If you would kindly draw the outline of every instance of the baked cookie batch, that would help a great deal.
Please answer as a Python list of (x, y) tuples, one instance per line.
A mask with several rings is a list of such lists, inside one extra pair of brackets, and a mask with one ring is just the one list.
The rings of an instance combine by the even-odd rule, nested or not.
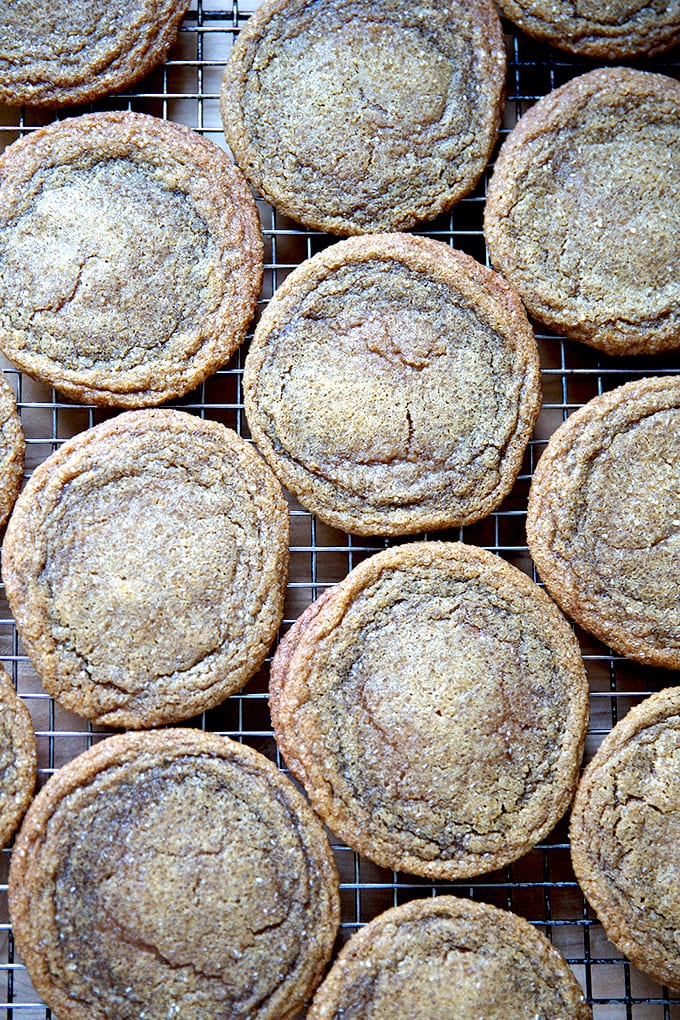
[[(0, 840), (16, 837), (8, 883), (13, 933), (36, 990), (63, 1020), (293, 1019), (307, 1003), (309, 1020), (522, 1020), (587, 1020), (592, 1012), (567, 964), (542, 934), (514, 913), (448, 895), (389, 909), (350, 938), (326, 975), (341, 918), (338, 878), (325, 828), (378, 866), (444, 881), (481, 875), (513, 863), (548, 835), (572, 802), (571, 853), (579, 883), (616, 947), (656, 981), (680, 989), (680, 697), (672, 688), (649, 697), (613, 728), (578, 782), (588, 722), (588, 682), (579, 644), (564, 613), (621, 655), (655, 666), (680, 669), (680, 382), (672, 376), (639, 379), (593, 399), (554, 432), (533, 476), (527, 515), (527, 544), (546, 590), (500, 557), (460, 541), (408, 541), (371, 556), (309, 606), (278, 644), (269, 673), (274, 736), (294, 783), (255, 750), (201, 730), (153, 727), (182, 722), (221, 703), (261, 669), (282, 621), (290, 552), (286, 489), (325, 524), (353, 534), (399, 537), (462, 527), (489, 515), (513, 489), (541, 404), (539, 356), (531, 321), (611, 355), (651, 354), (680, 347), (680, 86), (665, 76), (611, 65), (582, 74), (535, 103), (502, 143), (488, 189), (484, 229), (493, 269), (438, 241), (403, 232), (437, 217), (474, 189), (495, 149), (504, 106), (505, 51), (499, 18), (490, 0), (265, 0), (237, 37), (224, 76), (220, 105), (233, 158), (189, 128), (135, 113), (94, 113), (62, 119), (13, 143), (0, 158), (0, 350), (17, 368), (77, 400), (124, 411), (65, 443), (35, 470), (22, 491), (24, 440), (13, 391), (0, 377), (0, 523), (5, 523), (2, 578), (22, 644), (48, 693), (67, 711), (129, 732), (105, 739), (55, 773), (35, 798), (36, 748), (31, 721), (8, 676), (0, 670)], [(56, 108), (90, 101), (128, 86), (163, 61), (188, 7), (187, 0), (68, 4), (18, 1), (0, 6), (0, 102)], [(243, 404), (254, 444), (214, 421), (155, 405), (187, 394), (227, 362), (246, 337), (260, 297), (265, 251), (252, 188), (297, 223), (341, 237), (290, 273), (257, 321), (243, 369)], [(501, 0), (502, 12), (526, 32), (577, 54), (609, 60), (662, 52), (680, 39), (679, 0), (635, 8), (615, 0), (577, 14), (573, 4)]]

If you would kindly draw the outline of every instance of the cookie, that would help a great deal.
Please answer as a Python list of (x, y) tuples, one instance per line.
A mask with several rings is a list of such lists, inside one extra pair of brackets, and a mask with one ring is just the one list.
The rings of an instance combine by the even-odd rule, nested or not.
[(501, 149), (489, 188), (483, 225), (493, 266), (515, 285), (530, 315), (548, 328), (613, 355), (650, 354), (680, 346), (680, 83), (668, 77), (625, 68), (598, 69), (575, 79), (538, 101), (522, 118)]
[(17, 695), (11, 679), (4, 669), (0, 666), (0, 848), (9, 842), (31, 801), (36, 781), (36, 741), (29, 712)]
[(680, 668), (680, 588), (676, 559), (680, 545), (680, 455), (676, 438), (680, 427), (680, 378), (673, 377), (639, 379), (596, 398), (574, 413), (552, 436), (536, 468), (530, 491), (527, 522), (527, 537), (530, 553), (548, 590), (566, 613), (616, 652), (644, 663), (674, 669)]
[(288, 514), (278, 482), (250, 444), (220, 424), (173, 410), (144, 410), (121, 415), (72, 438), (35, 470), (17, 503), (6, 533), (3, 551), (3, 580), (22, 644), (47, 689), (65, 709), (103, 724), (136, 729), (184, 719), (216, 705), (243, 685), (260, 668), (281, 620), (288, 568)]
[(498, 131), (504, 96), (505, 52), (499, 19), (490, 0), (424, 0), (416, 5), (400, 0), (265, 0), (239, 33), (229, 59), (222, 86), (221, 107), (225, 133), (235, 158), (253, 187), (281, 212), (306, 225), (340, 235), (405, 229), (443, 213), (474, 188), (491, 154)]
[(96, 113), (58, 122), (12, 144), (0, 159), (0, 349), (17, 367), (78, 401), (125, 407), (148, 406), (186, 393), (223, 365), (243, 340), (256, 305), (262, 281), (263, 245), (255, 202), (240, 172), (219, 148), (186, 127), (137, 113)]
[(557, 1020), (590, 1020), (592, 1013), (574, 976), (562, 957), (538, 930), (519, 916), (492, 906), (453, 896), (439, 896), (433, 899), (414, 900), (385, 912), (352, 935), (316, 994), (306, 1020), (396, 1020), (431, 1017), (443, 1020), (524, 1020), (530, 1017)]
[(563, 0), (497, 0), (502, 13), (527, 34), (574, 54), (608, 60), (637, 56), (652, 56), (670, 49), (680, 41), (680, 2), (676, 0), (657, 0), (645, 5), (632, 4), (626, 0), (592, 0), (588, 3), (576, 5)]
[(58, 106), (87, 103), (136, 82), (163, 61), (176, 39), (182, 19), (189, 6), (189, 0), (38, 0), (11, 0), (3, 3), (0, 21), (0, 102), (11, 105)]
[(10, 513), (20, 490), (23, 478), (25, 451), (25, 442), (22, 424), (18, 414), (14, 392), (2, 373), (0, 373), (0, 527), (4, 524)]
[(501, 503), (515, 481), (541, 402), (539, 359), (533, 333), (517, 295), (503, 280), (470, 257), (439, 242), (403, 234), (355, 237), (325, 249), (295, 270), (274, 295), (256, 329), (244, 367), (244, 404), (253, 439), (283, 484), (310, 510), (332, 526), (354, 533), (393, 535), (468, 524), (486, 515)]
[(271, 711), (277, 743), (291, 771), (305, 786), (315, 811), (342, 840), (381, 866), (445, 880), (481, 874), (505, 866), (537, 844), (563, 814), (576, 787), (588, 716), (588, 687), (577, 641), (556, 607), (528, 577), (489, 552), (459, 543), (418, 542), (383, 551), (360, 564), (324, 600), (307, 610), (281, 643), (271, 669)]
[(319, 981), (331, 953), (339, 918), (338, 880), (331, 852), (322, 827), (293, 785), (257, 751), (220, 736), (192, 729), (117, 735), (94, 746), (55, 774), (36, 798), (17, 839), (10, 870), (10, 910), (16, 942), (36, 990), (63, 1020), (165, 1020), (169, 1017), (199, 1017), (203, 1020), (282, 1020), (293, 1015)]
[(680, 865), (677, 848), (680, 832), (680, 689), (672, 688), (653, 695), (631, 710), (608, 734), (583, 775), (573, 807), (570, 832), (572, 861), (579, 883), (605, 929), (608, 937), (634, 964), (662, 984), (680, 991)]

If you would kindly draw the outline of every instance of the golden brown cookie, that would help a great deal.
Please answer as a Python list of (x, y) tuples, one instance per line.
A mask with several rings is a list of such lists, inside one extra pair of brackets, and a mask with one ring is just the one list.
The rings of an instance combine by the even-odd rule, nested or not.
[(262, 285), (263, 248), (258, 215), (250, 190), (237, 168), (217, 146), (185, 127), (136, 113), (98, 113), (54, 123), (11, 145), (0, 159), (0, 349), (19, 368), (80, 401), (129, 407), (150, 405), (184, 394), (225, 363), (244, 338)]
[(339, 919), (338, 881), (331, 851), (320, 824), (293, 785), (257, 751), (220, 736), (195, 730), (178, 729), (116, 736), (96, 745), (56, 773), (36, 798), (17, 839), (10, 870), (10, 911), (17, 945), (37, 991), (63, 1020), (162, 1020), (193, 1017), (210, 1020), (280, 1020), (293, 1016), (319, 981), (332, 950)]
[(22, 425), (18, 413), (14, 392), (2, 373), (0, 373), (0, 527), (4, 524), (11, 511), (20, 490), (23, 478), (25, 451), (25, 441)]
[(592, 1013), (570, 968), (549, 941), (522, 917), (486, 904), (451, 896), (439, 896), (433, 899), (415, 900), (384, 912), (352, 936), (316, 993), (306, 1020), (431, 1020), (523, 1020), (545, 1018), (552, 1020), (590, 1020)]
[(271, 708), (276, 740), (291, 771), (303, 783), (318, 814), (347, 844), (380, 865), (439, 879), (455, 879), (494, 870), (520, 857), (550, 831), (566, 809), (576, 786), (588, 716), (588, 686), (577, 642), (557, 608), (527, 576), (489, 552), (459, 543), (419, 542), (383, 551), (360, 564), (335, 589), (305, 612), (278, 649), (271, 669)]
[(680, 843), (680, 689), (672, 688), (653, 695), (631, 710), (608, 734), (584, 774), (575, 799), (571, 821), (572, 861), (579, 883), (603, 925), (608, 937), (635, 965), (655, 978), (658, 982), (680, 990), (680, 861), (677, 854)]
[(462, 525), (478, 520), (499, 505), (515, 481), (541, 403), (539, 358), (532, 331), (517, 294), (503, 280), (470, 257), (439, 242), (403, 234), (354, 237), (327, 248), (294, 271), (275, 294), (260, 320), (247, 356), (244, 374), (244, 403), (253, 438), (283, 484), (310, 510), (334, 527), (360, 534), (401, 534)]
[(225, 133), (233, 154), (252, 186), (280, 211), (308, 226), (340, 234), (404, 230), (448, 209), (473, 188), (488, 161), (496, 139), (503, 105), (505, 54), (499, 19), (491, 0), (424, 0), (416, 5), (400, 0), (265, 0), (237, 37), (224, 76), (221, 105)]
[(651, 56), (670, 49), (680, 41), (680, 0), (654, 0), (641, 4), (633, 0), (582, 0), (577, 4), (564, 0), (498, 0), (498, 5), (504, 15), (529, 35), (575, 54), (609, 60), (640, 55)]
[(619, 653), (645, 663), (680, 669), (680, 582), (677, 565), (680, 542), (680, 453), (677, 438), (680, 427), (680, 377), (657, 377), (632, 382), (596, 398), (574, 413), (552, 436), (536, 468), (530, 491), (527, 524), (528, 547), (545, 585), (561, 607), (581, 625)]
[(176, 38), (183, 17), (189, 6), (189, 0), (3, 0), (0, 9), (0, 102), (11, 105), (38, 105), (52, 107), (89, 102), (136, 82), (163, 61)]
[(8, 843), (31, 801), (36, 781), (36, 741), (29, 712), (17, 694), (11, 679), (4, 669), (0, 666), (0, 848)]
[(261, 665), (281, 620), (288, 567), (288, 513), (278, 482), (250, 444), (220, 424), (173, 410), (147, 410), (122, 414), (71, 439), (36, 469), (19, 499), (7, 529), (3, 552), (3, 579), (22, 642), (46, 688), (65, 708), (103, 724), (136, 728), (185, 719), (215, 705), (243, 686)]
[(485, 235), (494, 266), (515, 285), (530, 314), (549, 328), (611, 354), (653, 353), (680, 346), (680, 83), (668, 77), (625, 68), (598, 69), (573, 80), (540, 100), (523, 116), (502, 147), (489, 188), (485, 214)]

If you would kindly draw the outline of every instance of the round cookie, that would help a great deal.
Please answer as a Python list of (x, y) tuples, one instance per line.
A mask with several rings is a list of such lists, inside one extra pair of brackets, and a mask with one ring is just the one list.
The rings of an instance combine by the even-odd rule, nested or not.
[(306, 225), (340, 235), (406, 229), (446, 211), (471, 190), (486, 166), (497, 136), (504, 97), (505, 53), (499, 18), (490, 0), (425, 0), (414, 6), (399, 0), (265, 0), (237, 36), (223, 79), (221, 107), (225, 133), (235, 158), (254, 188), (281, 212)]
[(639, 55), (651, 56), (670, 49), (680, 41), (680, 0), (655, 0), (642, 4), (629, 0), (580, 0), (579, 5), (563, 0), (497, 0), (502, 13), (527, 34), (572, 53), (595, 58), (611, 60)]
[(680, 689), (674, 688), (655, 693), (629, 712), (606, 737), (584, 774), (573, 805), (570, 834), (573, 866), (582, 889), (602, 923), (610, 940), (638, 967), (662, 983), (680, 991), (680, 863), (677, 856), (680, 837)]
[(282, 1020), (293, 1016), (319, 981), (331, 953), (339, 918), (338, 881), (332, 854), (321, 825), (291, 783), (257, 751), (220, 736), (195, 730), (173, 730), (120, 735), (103, 741), (57, 772), (36, 798), (17, 837), (9, 878), (10, 912), (17, 945), (36, 989), (62, 1020), (162, 1020), (171, 1017), (200, 1017), (204, 1020)]
[(489, 187), (484, 228), (493, 266), (515, 285), (530, 315), (550, 329), (614, 355), (649, 354), (680, 346), (680, 84), (671, 78), (626, 68), (598, 69), (575, 79), (538, 101), (523, 117), (502, 146)]
[(529, 578), (491, 553), (458, 543), (419, 542), (382, 551), (356, 567), (343, 582), (306, 611), (285, 638), (275, 656), (271, 672), (271, 711), (277, 743), (292, 773), (304, 784), (316, 812), (344, 842), (381, 866), (445, 880), (481, 874), (505, 866), (536, 845), (564, 813), (576, 786), (588, 718), (588, 686), (577, 642), (557, 608)]
[(288, 568), (288, 513), (278, 482), (250, 445), (224, 426), (175, 410), (144, 410), (120, 415), (71, 439), (36, 469), (18, 501), (6, 533), (3, 551), (3, 581), (21, 640), (48, 692), (66, 709), (103, 724), (136, 729), (181, 720), (212, 707), (243, 686), (261, 665), (281, 620)]
[(527, 537), (530, 553), (549, 592), (571, 617), (618, 653), (645, 663), (672, 669), (680, 668), (680, 586), (676, 564), (680, 542), (680, 453), (676, 439), (680, 425), (680, 378), (659, 377), (636, 380), (594, 399), (570, 416), (552, 436), (535, 470), (529, 495)]
[(4, 524), (10, 513), (20, 490), (23, 478), (25, 451), (25, 442), (22, 424), (18, 413), (14, 392), (2, 373), (0, 373), (0, 527)]
[(4, 0), (0, 22), (0, 102), (11, 105), (37, 105), (51, 107), (89, 102), (130, 85), (146, 75), (163, 60), (176, 39), (182, 19), (189, 6), (188, 0), (42, 0)]
[(409, 235), (396, 234), (350, 238), (326, 249), (297, 268), (274, 295), (257, 326), (244, 367), (244, 404), (253, 439), (284, 485), (325, 522), (351, 533), (392, 535), (463, 525), (478, 520), (499, 505), (515, 481), (541, 402), (539, 359), (533, 333), (514, 289), (474, 259), (439, 242)]
[(188, 128), (141, 114), (114, 112), (93, 114), (58, 122), (10, 145), (0, 159), (0, 349), (21, 370), (53, 386), (75, 400), (124, 407), (146, 406), (185, 394), (224, 364), (242, 341), (256, 306), (262, 280), (263, 248), (258, 215), (252, 195), (241, 174), (223, 151)]
[(451, 896), (439, 896), (432, 899), (415, 900), (384, 912), (352, 936), (316, 993), (306, 1020), (401, 1020), (405, 1017), (444, 1020), (521, 1020), (538, 1017), (553, 1020), (590, 1020), (592, 1013), (571, 970), (549, 941), (522, 917), (486, 904)]
[(36, 741), (29, 712), (17, 695), (11, 679), (4, 669), (0, 666), (0, 847), (4, 847), (13, 835), (32, 798), (36, 780)]

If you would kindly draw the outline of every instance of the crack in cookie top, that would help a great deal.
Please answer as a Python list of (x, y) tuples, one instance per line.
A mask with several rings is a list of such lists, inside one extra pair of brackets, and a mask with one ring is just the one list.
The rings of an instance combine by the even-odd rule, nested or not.
[(244, 685), (260, 667), (281, 620), (288, 568), (288, 512), (278, 481), (250, 444), (220, 424), (175, 410), (148, 410), (124, 413), (71, 439), (34, 471), (13, 512), (3, 547), (3, 579), (21, 640), (47, 690), (67, 709), (104, 724), (137, 728), (185, 719), (213, 706)]
[(424, 0), (416, 5), (403, 0), (266, 0), (244, 27), (234, 45), (224, 77), (221, 103), (225, 134), (236, 159), (253, 186), (279, 210), (305, 225), (340, 234), (406, 229), (445, 210), (473, 188), (488, 161), (497, 135), (503, 101), (505, 54), (499, 19), (490, 0)]
[(271, 670), (270, 701), (276, 739), (289, 768), (303, 783), (318, 814), (349, 845), (382, 866), (442, 880), (490, 872), (518, 858), (548, 833), (564, 812), (576, 787), (588, 716), (588, 687), (576, 638), (555, 605), (527, 576), (489, 552), (459, 543), (419, 542), (385, 550), (362, 563), (304, 613), (277, 650)]
[(37, 105), (51, 107), (86, 103), (116, 91), (142, 78), (163, 61), (176, 38), (183, 17), (189, 6), (189, 0), (0, 0), (0, 102), (12, 105)]
[(118, 735), (100, 743), (59, 770), (41, 791), (25, 819), (13, 853), (10, 874), (10, 908), (16, 941), (37, 990), (63, 1020), (163, 1020), (192, 1017), (207, 1020), (282, 1020), (293, 1016), (319, 981), (332, 950), (339, 919), (338, 881), (331, 851), (321, 825), (291, 782), (257, 751), (220, 736), (195, 730), (172, 729), (154, 732)]
[(153, 405), (188, 392), (225, 363), (245, 337), (262, 281), (263, 249), (258, 215), (252, 195), (240, 171), (216, 145), (185, 127), (136, 113), (96, 113), (55, 123), (11, 145), (0, 159), (0, 349), (16, 366), (79, 401), (127, 407)]

